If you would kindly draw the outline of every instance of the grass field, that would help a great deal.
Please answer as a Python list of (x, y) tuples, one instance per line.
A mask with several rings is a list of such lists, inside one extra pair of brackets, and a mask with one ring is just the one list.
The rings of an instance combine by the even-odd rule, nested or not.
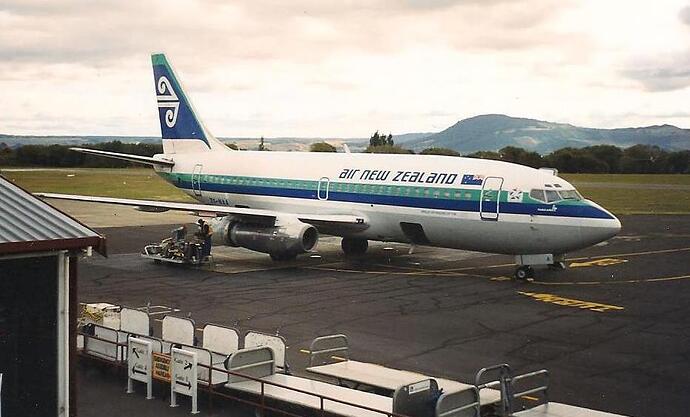
[(663, 184), (690, 185), (690, 175), (686, 174), (560, 174), (561, 177), (574, 184), (581, 183), (609, 183), (632, 184)]
[(47, 192), (144, 199), (193, 202), (194, 200), (163, 180), (151, 169), (143, 168), (139, 169), (83, 169), (27, 170), (18, 171), (10, 170), (3, 170), (2, 175), (32, 192)]
[[(564, 178), (573, 183), (584, 196), (602, 205), (616, 214), (690, 214), (690, 175), (563, 174)], [(50, 192), (175, 201), (194, 201), (190, 197), (165, 182), (151, 170), (143, 169), (66, 169), (44, 170), (6, 170), (1, 172), (4, 176), (33, 192)]]

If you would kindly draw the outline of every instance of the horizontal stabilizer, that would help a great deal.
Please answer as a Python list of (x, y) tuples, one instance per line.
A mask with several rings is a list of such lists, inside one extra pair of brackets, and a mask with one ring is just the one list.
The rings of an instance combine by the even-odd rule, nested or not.
[(137, 155), (97, 150), (93, 149), (72, 147), (70, 150), (82, 153), (95, 155), (109, 158), (118, 159), (145, 164), (171, 167), (175, 165), (174, 161), (163, 159), (157, 159), (153, 157), (149, 157)]

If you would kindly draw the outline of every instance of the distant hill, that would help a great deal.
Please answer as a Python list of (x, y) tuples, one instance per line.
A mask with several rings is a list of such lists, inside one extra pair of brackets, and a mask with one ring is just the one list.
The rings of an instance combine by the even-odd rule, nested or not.
[(634, 128), (604, 129), (584, 128), (571, 125), (524, 118), (517, 118), (504, 115), (491, 114), (478, 116), (462, 120), (441, 132), (405, 143), (405, 146), (416, 151), (432, 147), (450, 148), (464, 154), (484, 150), (498, 150), (506, 146), (515, 146), (545, 154), (566, 147), (578, 148), (594, 145), (607, 144), (626, 147), (638, 144), (655, 145), (667, 150), (683, 150), (690, 149), (690, 129), (683, 129), (670, 125), (664, 125)]
[[(498, 150), (506, 146), (515, 146), (545, 154), (566, 147), (584, 147), (592, 145), (608, 144), (624, 147), (640, 144), (655, 145), (670, 151), (690, 149), (690, 129), (683, 129), (670, 125), (663, 125), (633, 128), (606, 129), (584, 128), (571, 125), (496, 114), (488, 114), (465, 119), (438, 133), (408, 133), (393, 136), (395, 143), (418, 152), (426, 148), (437, 147), (449, 148), (464, 154), (480, 151)], [(3, 142), (12, 148), (30, 144), (57, 144), (79, 146), (92, 143), (100, 143), (118, 140), (125, 143), (159, 143), (160, 137), (110, 136), (20, 136), (0, 134), (0, 147)], [(347, 143), (353, 152), (364, 150), (369, 143), (369, 138), (309, 138), (289, 137), (267, 138), (264, 142), (269, 149), (279, 151), (306, 151), (312, 143), (325, 141), (335, 146), (341, 152), (343, 143)], [(220, 137), (225, 143), (236, 143), (241, 149), (256, 149), (259, 143), (259, 138), (238, 138)]]

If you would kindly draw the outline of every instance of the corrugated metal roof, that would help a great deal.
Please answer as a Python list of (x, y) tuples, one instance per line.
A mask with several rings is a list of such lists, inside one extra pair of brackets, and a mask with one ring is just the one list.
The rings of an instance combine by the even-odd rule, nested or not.
[(100, 252), (105, 254), (105, 238), (93, 230), (66, 214), (57, 209), (4, 178), (0, 175), (0, 254), (7, 253), (30, 252), (38, 250), (48, 250), (71, 249), (82, 247), (93, 246)]

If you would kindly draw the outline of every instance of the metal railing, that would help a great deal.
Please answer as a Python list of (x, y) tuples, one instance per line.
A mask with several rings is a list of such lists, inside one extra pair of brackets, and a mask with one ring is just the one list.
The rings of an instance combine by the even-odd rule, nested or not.
[[(215, 367), (212, 362), (208, 365), (199, 363), (196, 366), (208, 369), (208, 376), (206, 380), (201, 380), (201, 389), (207, 391), (209, 395), (209, 403), (212, 408), (213, 395), (257, 407), (263, 417), (268, 410), (291, 417), (303, 417), (303, 416), (266, 404), (267, 399), (282, 402), (288, 401), (270, 397), (266, 395), (266, 386), (273, 386), (317, 398), (319, 402), (318, 411), (322, 417), (328, 414), (337, 414), (328, 410), (323, 405), (328, 401), (366, 411), (380, 414), (389, 417), (411, 417), (403, 414), (396, 413), (392, 411), (382, 410), (301, 389), (251, 376), (221, 368)], [(260, 383), (259, 401), (252, 401), (236, 396), (229, 392), (224, 392), (214, 389), (212, 382), (212, 376), (214, 371), (228, 374), (228, 380), (231, 375)], [(91, 334), (79, 331), (78, 335), (83, 336), (85, 347), (88, 339), (114, 344), (116, 348), (124, 347), (123, 351), (127, 353), (127, 344), (102, 338)], [(122, 360), (109, 360), (97, 355), (82, 351), (81, 356), (106, 362), (119, 367), (126, 367), (127, 355), (123, 355)], [(156, 339), (149, 336), (140, 335), (129, 333), (132, 337), (142, 336), (148, 339)], [(300, 405), (306, 408), (314, 408), (303, 404), (290, 403)], [(243, 391), (239, 391), (251, 395), (254, 393)], [(197, 351), (204, 348), (192, 347)], [(229, 391), (233, 388), (224, 388)]]
[(514, 387), (518, 382), (536, 377), (543, 376), (544, 380), (543, 384), (536, 387), (530, 388), (523, 391), (513, 393), (513, 399), (516, 399), (538, 393), (543, 392), (545, 402), (548, 402), (548, 396), (549, 374), (548, 370), (544, 369), (540, 370), (527, 373), (512, 377), (511, 382), (514, 391)]
[[(511, 377), (511, 367), (507, 364), (500, 364), (483, 368), (478, 371), (475, 377), (475, 385), (480, 393), (483, 389), (500, 387), (500, 406), (497, 414), (502, 417), (508, 417), (511, 413), (511, 398), (512, 398), (510, 381)], [(491, 376), (496, 374), (499, 378), (486, 381), (487, 376)]]

